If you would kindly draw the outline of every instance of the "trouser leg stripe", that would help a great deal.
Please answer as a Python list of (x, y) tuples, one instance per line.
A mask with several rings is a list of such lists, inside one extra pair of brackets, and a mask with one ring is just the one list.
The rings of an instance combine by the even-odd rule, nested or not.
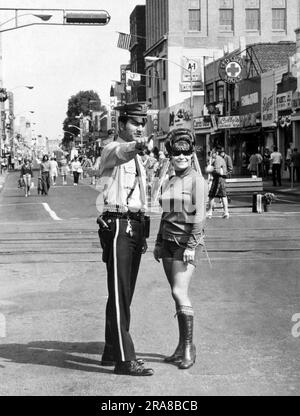
[(117, 256), (117, 242), (119, 231), (119, 219), (116, 219), (116, 230), (114, 238), (113, 246), (113, 250), (114, 272), (114, 279), (115, 301), (116, 315), (117, 325), (118, 335), (120, 348), (121, 356), (122, 361), (125, 361), (125, 357), (122, 339), (121, 329), (120, 316), (119, 300), (118, 281), (118, 277)]

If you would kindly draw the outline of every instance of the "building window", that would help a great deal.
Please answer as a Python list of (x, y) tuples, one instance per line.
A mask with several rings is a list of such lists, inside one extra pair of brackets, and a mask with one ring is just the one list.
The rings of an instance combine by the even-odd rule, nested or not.
[(259, 31), (260, 29), (260, 10), (258, 9), (246, 9), (246, 30), (252, 30)]
[(272, 11), (272, 29), (275, 30), (286, 30), (286, 9), (284, 8), (273, 8)]
[(163, 108), (166, 108), (167, 106), (167, 101), (166, 92), (164, 91), (162, 96), (163, 100)]
[(163, 60), (162, 63), (162, 76), (165, 81), (166, 78), (166, 61)]
[(225, 97), (224, 94), (224, 85), (217, 85), (217, 102), (221, 103), (223, 102)]
[(189, 10), (188, 8), (189, 16), (189, 30), (192, 31), (201, 31), (201, 15), (200, 0), (189, 0)]
[(148, 76), (148, 87), (151, 88), (152, 84), (152, 71), (150, 68)]
[(220, 14), (220, 29), (226, 31), (233, 31), (233, 15), (234, 17), (233, 9), (221, 9), (219, 10)]
[(207, 98), (207, 104), (213, 103), (214, 101), (214, 88), (213, 84), (207, 86), (207, 94), (206, 92)]

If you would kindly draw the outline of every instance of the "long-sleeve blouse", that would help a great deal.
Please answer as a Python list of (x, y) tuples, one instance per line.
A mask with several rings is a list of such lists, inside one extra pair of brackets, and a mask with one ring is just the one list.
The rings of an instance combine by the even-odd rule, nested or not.
[(31, 165), (26, 165), (24, 163), (21, 167), (21, 168), (20, 172), (21, 176), (28, 174), (32, 176), (33, 176), (32, 168)]

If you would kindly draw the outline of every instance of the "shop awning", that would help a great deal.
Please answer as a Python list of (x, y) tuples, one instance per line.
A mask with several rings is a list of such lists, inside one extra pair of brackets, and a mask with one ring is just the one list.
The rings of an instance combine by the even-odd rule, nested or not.
[(299, 113), (295, 115), (292, 115), (291, 117), (291, 121), (300, 121), (300, 113)]

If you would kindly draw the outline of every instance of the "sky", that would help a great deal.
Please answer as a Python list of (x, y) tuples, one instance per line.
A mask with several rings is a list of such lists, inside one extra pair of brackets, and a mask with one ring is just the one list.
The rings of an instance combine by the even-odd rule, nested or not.
[[(21, 9), (33, 8), (40, 9), (37, 13), (47, 14), (46, 9), (84, 9), (105, 10), (112, 16), (107, 26), (58, 26), (50, 25), (32, 26), (2, 33), (2, 57), (3, 87), (14, 92), (15, 108), (15, 114), (27, 117), (34, 125), (34, 134), (46, 136), (52, 139), (62, 138), (62, 124), (66, 116), (67, 107), (69, 98), (81, 90), (95, 90), (104, 104), (109, 102), (110, 87), (113, 80), (120, 80), (120, 65), (130, 63), (130, 52), (123, 49), (117, 48), (118, 35), (117, 31), (129, 33), (129, 17), (136, 5), (144, 5), (146, 0), (1, 0), (0, 8)], [(7, 20), (14, 16), (14, 11), (6, 11), (0, 10), (0, 25)], [(19, 25), (34, 22), (42, 22), (38, 19), (31, 16), (19, 17)], [(53, 13), (53, 17), (48, 23), (63, 22), (57, 12)], [(1, 26), (2, 30), (8, 28), (12, 23), (7, 22)], [(35, 89), (31, 90), (21, 87), (25, 85), (33, 85)], [(29, 13), (26, 11), (20, 11), (18, 15)]]

